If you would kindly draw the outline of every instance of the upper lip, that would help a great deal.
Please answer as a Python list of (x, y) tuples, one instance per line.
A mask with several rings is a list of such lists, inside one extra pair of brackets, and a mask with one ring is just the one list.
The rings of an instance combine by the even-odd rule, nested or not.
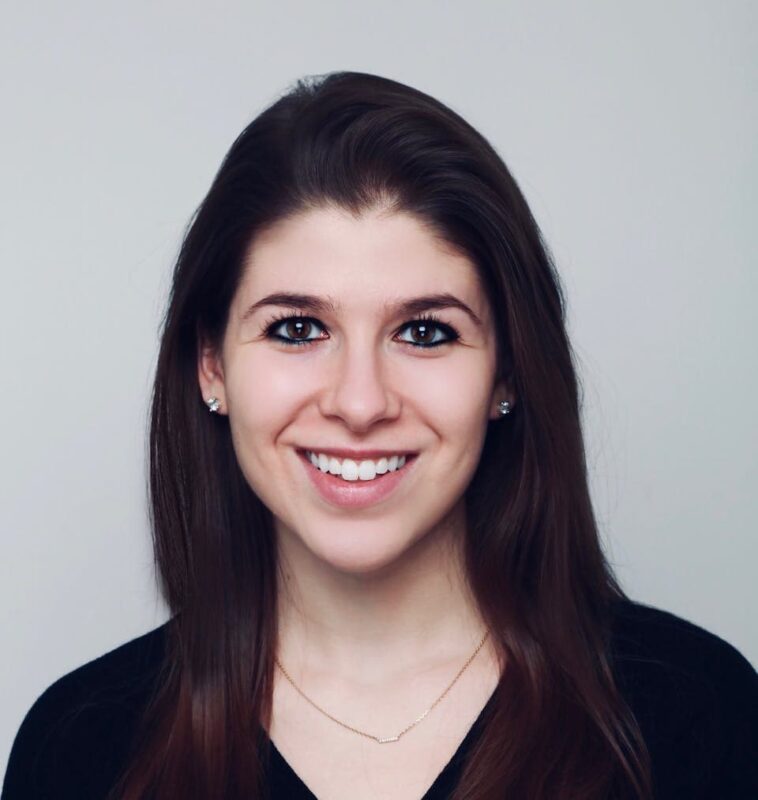
[(316, 454), (320, 453), (342, 459), (347, 458), (354, 460), (388, 458), (397, 455), (413, 456), (416, 453), (407, 451), (401, 448), (390, 450), (360, 450), (349, 448), (338, 448), (306, 447), (301, 449), (304, 451), (308, 451)]

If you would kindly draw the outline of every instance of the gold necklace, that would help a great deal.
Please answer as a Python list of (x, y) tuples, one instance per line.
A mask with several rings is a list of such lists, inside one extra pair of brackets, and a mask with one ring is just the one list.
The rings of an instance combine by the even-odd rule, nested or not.
[(378, 737), (359, 730), (335, 718), (305, 695), (275, 656), (275, 662), (286, 678), (300, 695), (311, 705), (334, 722), (355, 733), (380, 743), (389, 743), (398, 741), (404, 734), (420, 723), (447, 694), (476, 656), (483, 646), (489, 634), (487, 631), (474, 652), (439, 698), (420, 716), (413, 722), (396, 735), (391, 737)]

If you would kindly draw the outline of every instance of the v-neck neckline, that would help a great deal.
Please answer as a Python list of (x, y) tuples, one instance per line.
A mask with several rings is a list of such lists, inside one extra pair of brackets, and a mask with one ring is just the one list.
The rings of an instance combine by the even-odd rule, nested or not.
[[(472, 745), (480, 732), (480, 728), (494, 703), (494, 698), (497, 691), (497, 687), (490, 696), (453, 755), (436, 777), (423, 796), (418, 800), (445, 800), (454, 786), (453, 780), (460, 765), (461, 760)], [(275, 745), (273, 741), (269, 739), (271, 751), (271, 772), (283, 771), (287, 778), (287, 785), (298, 794), (294, 795), (288, 794), (288, 800), (319, 800), (316, 796), (289, 763)], [(446, 794), (442, 794), (443, 790), (447, 790)]]

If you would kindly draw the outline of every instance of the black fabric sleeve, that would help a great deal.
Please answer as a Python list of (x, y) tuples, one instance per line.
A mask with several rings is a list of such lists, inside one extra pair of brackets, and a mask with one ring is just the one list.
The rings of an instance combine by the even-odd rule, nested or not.
[(711, 741), (714, 749), (713, 768), (704, 796), (714, 800), (758, 800), (758, 674), (748, 661), (730, 645), (725, 645), (719, 659), (719, 682), (713, 685), (713, 693), (709, 700), (712, 716), (711, 727)]
[(651, 756), (655, 800), (758, 800), (758, 780), (756, 773), (758, 750), (758, 675), (746, 658), (730, 644), (712, 633), (671, 613), (636, 603), (623, 603), (617, 608), (615, 638), (615, 667), (620, 688), (636, 717)]
[(154, 688), (161, 658), (163, 630), (159, 628), (119, 647), (63, 676), (46, 689), (33, 704), (22, 721), (13, 742), (0, 800), (105, 800), (128, 760), (141, 716)]

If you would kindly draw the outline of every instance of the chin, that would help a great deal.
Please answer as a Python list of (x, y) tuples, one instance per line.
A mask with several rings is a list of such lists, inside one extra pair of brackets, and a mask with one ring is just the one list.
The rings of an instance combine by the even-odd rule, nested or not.
[(333, 529), (328, 536), (310, 531), (302, 535), (294, 534), (312, 557), (327, 567), (339, 573), (361, 577), (377, 576), (392, 569), (413, 547), (414, 541), (405, 534), (401, 540), (392, 536), (384, 523), (381, 532), (362, 530), (365, 526), (354, 524), (345, 526), (345, 532), (341, 534)]

